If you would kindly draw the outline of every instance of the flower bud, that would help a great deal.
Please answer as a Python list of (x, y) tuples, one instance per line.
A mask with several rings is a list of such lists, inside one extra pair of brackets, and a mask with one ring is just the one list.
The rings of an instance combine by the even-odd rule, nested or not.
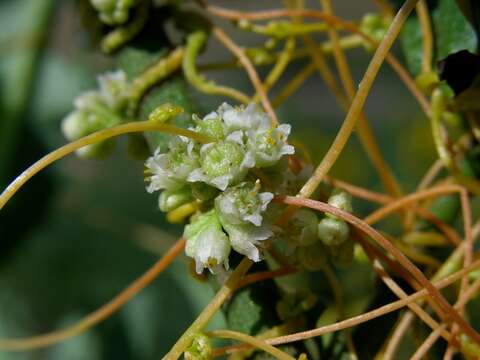
[(210, 211), (200, 215), (190, 224), (185, 227), (184, 235), (187, 240), (186, 247), (186, 255), (195, 259), (197, 273), (201, 274), (204, 268), (208, 268), (212, 273), (216, 273), (219, 267), (223, 265), (228, 269), (228, 257), (231, 249), (229, 239), (223, 231), (217, 214), (214, 209)]
[(186, 350), (184, 354), (185, 360), (208, 360), (212, 359), (212, 349), (211, 342), (209, 337), (202, 333), (195, 334), (191, 344)]
[(159, 206), (160, 210), (164, 212), (168, 212), (173, 210), (182, 205), (193, 200), (192, 195), (190, 188), (187, 186), (177, 190), (165, 190), (160, 194), (159, 199)]
[[(352, 202), (352, 198), (350, 194), (344, 191), (338, 190), (334, 190), (332, 194), (329, 198), (328, 200), (328, 204), (341, 210), (347, 212), (351, 212), (353, 211)], [(334, 219), (338, 219), (337, 218), (336, 216), (326, 212), (326, 216)]]
[(326, 217), (319, 222), (318, 227), (318, 236), (323, 243), (328, 246), (332, 246), (341, 244), (349, 238), (349, 228), (347, 224), (342, 220), (337, 219), (333, 219), (329, 217)]

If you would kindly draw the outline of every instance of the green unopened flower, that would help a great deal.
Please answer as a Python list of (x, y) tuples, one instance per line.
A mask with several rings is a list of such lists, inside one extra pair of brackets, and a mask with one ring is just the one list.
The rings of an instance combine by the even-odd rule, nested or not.
[(192, 193), (190, 187), (185, 186), (177, 190), (165, 190), (160, 194), (159, 199), (159, 206), (160, 210), (164, 212), (168, 212), (173, 210), (182, 205), (193, 200)]
[(328, 246), (337, 245), (341, 244), (349, 238), (349, 228), (347, 224), (343, 220), (330, 218), (331, 217), (326, 217), (320, 221), (318, 225), (318, 236), (323, 243)]
[(169, 151), (161, 154), (159, 149), (156, 150), (153, 156), (146, 160), (146, 166), (151, 175), (149, 178), (149, 183), (146, 190), (151, 193), (155, 191), (164, 189), (171, 190), (178, 190), (184, 186), (191, 172), (199, 166), (199, 156), (197, 151), (193, 144), (190, 140), (180, 137), (174, 137), (169, 144)]
[(191, 344), (187, 349), (184, 354), (185, 360), (208, 360), (212, 359), (212, 349), (211, 342), (209, 337), (202, 333), (197, 333), (194, 337)]
[(197, 273), (201, 273), (207, 267), (212, 273), (216, 273), (222, 265), (227, 269), (229, 265), (228, 258), (231, 248), (229, 239), (222, 229), (219, 218), (215, 210), (210, 211), (200, 215), (190, 224), (185, 227), (184, 235), (187, 240), (186, 247), (186, 255), (195, 259)]
[(130, 9), (136, 5), (137, 0), (90, 0), (93, 7), (99, 12), (99, 16), (102, 21), (103, 22), (109, 25), (116, 25), (125, 23), (128, 19)]
[(257, 180), (255, 184), (251, 182), (245, 182), (233, 187), (229, 188), (215, 199), (215, 205), (220, 216), (222, 223), (239, 224), (247, 223), (248, 222), (256, 226), (262, 226), (262, 213), (266, 210), (268, 205), (273, 198), (273, 194), (269, 192), (259, 192), (260, 188), (260, 184)]
[[(371, 13), (367, 13), (369, 14), (364, 15), (360, 24), (360, 30), (378, 43), (383, 39), (387, 32), (390, 25), (390, 20), (384, 17), (379, 14)], [(370, 44), (366, 45), (369, 50), (372, 46)]]
[[(353, 211), (352, 202), (352, 198), (350, 194), (344, 191), (336, 189), (329, 198), (328, 200), (328, 204), (346, 212), (351, 212)], [(337, 219), (337, 217), (329, 213), (326, 213), (326, 216)]]

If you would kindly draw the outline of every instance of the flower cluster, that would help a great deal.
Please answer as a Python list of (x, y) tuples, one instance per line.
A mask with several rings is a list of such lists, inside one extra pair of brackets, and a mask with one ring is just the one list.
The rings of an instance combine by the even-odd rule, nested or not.
[[(309, 209), (298, 209), (291, 219), (288, 226), (278, 232), (279, 238), (284, 239), (285, 248), (283, 252), (287, 257), (293, 259), (295, 265), (310, 271), (320, 270), (326, 265), (328, 257), (338, 265), (348, 264), (352, 260), (353, 252), (353, 242), (350, 238), (349, 226), (342, 220), (328, 213), (320, 221), (315, 212)], [(351, 197), (347, 192), (334, 190), (328, 200), (329, 204), (342, 210), (348, 212), (352, 212)]]
[(261, 187), (256, 171), (267, 171), (279, 162), (283, 155), (294, 154), (294, 148), (286, 142), (291, 129), (289, 125), (272, 126), (267, 115), (253, 105), (236, 108), (224, 103), (218, 110), (207, 115), (202, 119), (194, 116), (194, 125), (191, 130), (209, 137), (212, 141), (206, 144), (201, 144), (191, 139), (179, 136), (172, 139), (167, 152), (162, 153), (158, 150), (145, 162), (149, 176), (148, 192), (163, 190), (159, 198), (159, 206), (162, 211), (173, 211), (188, 203), (199, 203), (208, 210), (193, 216), (190, 224), (186, 226), (184, 234), (187, 240), (186, 251), (187, 255), (195, 259), (197, 272), (207, 268), (214, 272), (221, 266), (228, 268), (228, 259), (231, 249), (247, 256), (254, 261), (259, 261), (261, 257), (258, 245), (273, 234), (262, 217), (273, 197), (273, 193), (260, 191)]
[[(99, 89), (85, 92), (78, 96), (74, 101), (75, 109), (64, 118), (62, 122), (62, 130), (66, 138), (71, 141), (76, 140), (99, 130), (119, 124), (122, 120), (129, 101), (129, 90), (130, 86), (127, 80), (125, 73), (121, 71), (117, 71), (107, 73), (98, 77)], [(77, 151), (78, 155), (85, 157), (99, 156), (105, 153), (112, 148), (113, 140), (83, 147)]]
[(129, 11), (137, 4), (138, 0), (90, 0), (93, 7), (97, 10), (99, 14), (100, 20), (106, 24), (111, 25), (119, 25), (124, 23), (128, 20), (129, 16)]

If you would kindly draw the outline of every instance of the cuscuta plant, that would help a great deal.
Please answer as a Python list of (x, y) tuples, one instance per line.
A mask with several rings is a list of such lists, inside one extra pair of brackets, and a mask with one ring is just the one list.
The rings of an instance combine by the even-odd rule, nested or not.
[[(188, 36), (185, 53), (181, 44), (167, 56), (130, 82), (121, 71), (100, 78), (100, 90), (81, 95), (75, 103), (76, 110), (64, 121), (64, 132), (73, 142), (44, 157), (18, 177), (0, 196), (0, 208), (38, 171), (74, 151), (99, 156), (106, 141), (124, 133), (159, 131), (175, 134), (166, 152), (157, 151), (147, 162), (148, 190), (162, 190), (158, 205), (174, 222), (190, 218), (183, 238), (148, 272), (111, 302), (79, 323), (65, 330), (28, 339), (0, 340), (0, 348), (16, 350), (46, 346), (82, 332), (110, 315), (157, 276), (186, 245), (186, 254), (195, 259), (197, 273), (207, 268), (214, 272), (223, 271), (219, 265), (227, 267), (231, 247), (246, 256), (228, 277), (211, 302), (181, 337), (165, 358), (174, 359), (184, 353), (187, 358), (204, 359), (239, 348), (210, 349), (209, 338), (218, 337), (235, 339), (267, 352), (278, 358), (290, 360), (292, 356), (270, 345), (302, 340), (346, 328), (408, 305), (433, 331), (412, 357), (422, 357), (440, 335), (449, 341), (447, 355), (459, 350), (469, 357), (478, 357), (479, 335), (464, 318), (464, 306), (480, 285), (479, 281), (469, 279), (468, 274), (480, 265), (474, 258), (473, 242), (480, 226), (472, 226), (469, 193), (477, 194), (477, 179), (459, 173), (455, 157), (440, 126), (454, 109), (441, 86), (433, 89), (431, 105), (427, 103), (424, 95), (389, 51), (410, 11), (416, 6), (424, 39), (422, 73), (416, 80), (428, 94), (437, 80), (431, 76), (433, 37), (424, 1), (407, 0), (393, 19), (391, 8), (383, 1), (377, 1), (384, 16), (366, 19), (360, 28), (334, 15), (330, 0), (322, 0), (323, 11), (304, 9), (301, 2), (287, 2), (287, 8), (247, 13), (206, 5), (207, 14), (238, 20), (242, 18), (256, 20), (290, 16), (293, 22), (270, 22), (263, 26), (241, 24), (241, 28), (277, 39), (287, 38), (286, 46), (279, 56), (273, 56), (275, 63), (268, 81), (262, 82), (255, 69), (255, 52), (243, 51), (220, 27), (213, 27), (210, 32), (236, 55), (252, 81), (266, 114), (253, 105), (235, 108), (224, 105), (204, 118), (194, 117), (191, 128), (184, 129), (168, 123), (182, 111), (177, 105), (165, 104), (155, 110), (148, 121), (122, 123), (135, 118), (139, 104), (147, 91), (183, 66), (184, 77), (201, 92), (220, 94), (247, 103), (248, 97), (231, 88), (218, 86), (199, 75), (195, 60), (209, 33), (191, 32)], [(365, 261), (370, 261), (380, 277), (402, 299), (370, 312), (330, 325), (266, 340), (229, 330), (203, 331), (210, 318), (240, 286), (292, 273), (323, 269), (326, 261), (353, 257), (353, 238)], [(402, 197), (394, 178), (385, 165), (361, 111), (380, 66), (385, 59), (397, 70), (430, 119), (440, 159), (460, 185), (439, 185), (426, 189), (434, 176), (430, 177), (416, 193)], [(329, 82), (343, 107), (348, 107), (347, 117), (331, 147), (308, 181), (301, 186), (302, 170), (308, 169), (305, 160), (293, 155), (293, 147), (285, 141), (290, 130), (287, 125), (280, 125), (268, 98), (268, 92), (297, 53), (293, 46), (293, 38), (303, 36), (314, 65)], [(406, 209), (411, 219), (416, 214), (435, 224), (456, 247), (451, 257), (445, 261), (431, 282), (408, 257), (409, 242), (403, 243), (405, 254), (369, 225), (400, 209)], [(340, 154), (359, 119), (365, 147), (392, 197), (362, 189), (326, 176)], [(115, 47), (103, 47), (106, 53), (126, 44), (140, 31), (148, 14), (139, 10), (149, 8), (148, 1), (92, 1), (102, 21), (116, 28), (104, 39), (115, 39)], [(336, 32), (337, 25), (359, 36), (354, 43), (376, 51), (358, 90), (354, 92), (352, 79), (342, 48), (352, 46), (341, 42)], [(449, 193), (460, 194), (465, 241), (461, 241), (455, 229), (415, 203)], [(348, 194), (334, 190), (328, 198), (315, 192), (323, 181), (347, 190), (353, 195), (386, 204), (363, 221), (353, 215)], [(307, 35), (316, 30), (329, 31), (330, 44), (345, 92), (341, 89), (319, 56), (318, 47)], [(283, 265), (281, 269), (246, 275), (253, 262), (261, 260), (261, 254)], [(447, 302), (436, 286), (445, 286), (462, 278), (455, 309)], [(386, 346), (387, 358), (393, 354), (406, 327), (398, 326)], [(408, 296), (386, 272), (386, 268), (407, 281), (417, 292)], [(424, 296), (441, 320), (435, 321), (415, 302)], [(358, 231), (364, 232), (386, 251), (387, 255), (368, 242)], [(303, 16), (325, 21), (309, 24), (298, 22)], [(299, 298), (307, 314), (310, 308), (308, 296)], [(298, 81), (283, 94), (283, 100), (298, 88)], [(297, 208), (306, 207), (327, 214), (320, 220), (314, 211)], [(277, 251), (282, 239), (287, 243), (285, 252)], [(350, 342), (347, 352), (354, 357), (355, 348)], [(260, 237), (251, 234), (258, 229), (264, 229)], [(438, 241), (425, 235), (421, 241)], [(310, 200), (311, 195), (329, 201)], [(414, 318), (404, 315), (404, 324)], [(272, 47), (271, 43), (263, 50), (268, 53)], [(426, 78), (434, 80), (423, 87)], [(289, 154), (288, 163), (281, 158)]]

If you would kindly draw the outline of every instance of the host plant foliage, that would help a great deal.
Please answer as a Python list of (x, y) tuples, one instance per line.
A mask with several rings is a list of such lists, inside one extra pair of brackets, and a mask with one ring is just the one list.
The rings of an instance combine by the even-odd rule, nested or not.
[[(84, 92), (74, 100), (74, 109), (62, 120), (61, 129), (70, 143), (40, 160), (15, 180), (0, 197), (1, 208), (30, 177), (51, 163), (74, 151), (82, 158), (103, 158), (113, 150), (116, 135), (128, 134), (128, 151), (145, 164), (146, 191), (158, 194), (158, 207), (169, 222), (183, 226), (183, 235), (151, 270), (109, 303), (76, 325), (53, 333), (25, 339), (0, 340), (0, 350), (23, 350), (51, 345), (83, 331), (108, 317), (150, 282), (184, 250), (194, 268), (190, 276), (201, 281), (209, 277), (218, 293), (163, 358), (210, 359), (227, 353), (233, 359), (261, 358), (260, 349), (274, 358), (289, 359), (365, 358), (394, 359), (400, 349), (416, 360), (429, 353), (436, 358), (451, 358), (457, 352), (468, 358), (480, 358), (478, 324), (468, 322), (476, 306), (465, 306), (476, 298), (480, 284), (475, 239), (480, 231), (479, 223), (473, 224), (470, 204), (480, 193), (480, 145), (479, 110), (480, 58), (477, 54), (480, 10), (475, 0), (399, 1), (375, 0), (379, 13), (366, 14), (362, 19), (351, 21), (334, 14), (333, 1), (319, 0), (320, 8), (306, 8), (303, 0), (285, 0), (282, 7), (248, 12), (215, 6), (213, 1), (82, 0), (84, 22), (93, 39), (100, 39), (99, 48), (115, 60), (116, 68), (98, 76), (98, 89)], [(406, 194), (385, 160), (362, 108), (383, 62), (388, 63), (415, 98), (429, 123), (438, 157), (413, 194)], [(278, 119), (274, 109), (302, 88), (302, 84), (317, 71), (347, 116), (320, 164), (314, 164), (302, 139), (288, 139), (297, 119)], [(386, 193), (378, 193), (327, 175), (355, 129)], [(383, 286), (372, 288), (371, 303), (349, 309), (344, 282), (361, 264), (374, 270)], [(255, 90), (250, 94), (209, 79), (207, 71), (245, 70)], [(346, 51), (361, 46), (372, 58), (358, 88), (349, 68)], [(257, 35), (265, 45), (241, 47), (217, 24), (221, 18), (231, 21), (239, 30)], [(231, 61), (199, 65), (198, 59), (214, 38), (235, 56)], [(210, 318), (221, 308), (230, 329), (205, 331)], [(379, 326), (352, 327), (406, 306), (396, 319), (391, 317)], [(379, 206), (362, 220), (362, 213), (352, 207), (352, 196)], [(278, 79), (287, 76), (286, 69), (304, 58), (308, 63), (278, 90)], [(210, 97), (216, 109), (200, 109), (190, 97), (194, 91)], [(396, 38), (400, 36), (408, 68), (390, 51)], [(396, 226), (374, 230), (373, 224), (397, 212)], [(212, 338), (229, 338), (244, 344), (215, 348)], [(447, 295), (437, 289), (458, 281), (459, 285)], [(385, 305), (387, 287), (399, 299)], [(332, 57), (339, 74), (332, 71), (326, 57)], [(267, 76), (261, 78), (256, 69), (268, 66)], [(411, 325), (410, 344), (401, 342)]]

